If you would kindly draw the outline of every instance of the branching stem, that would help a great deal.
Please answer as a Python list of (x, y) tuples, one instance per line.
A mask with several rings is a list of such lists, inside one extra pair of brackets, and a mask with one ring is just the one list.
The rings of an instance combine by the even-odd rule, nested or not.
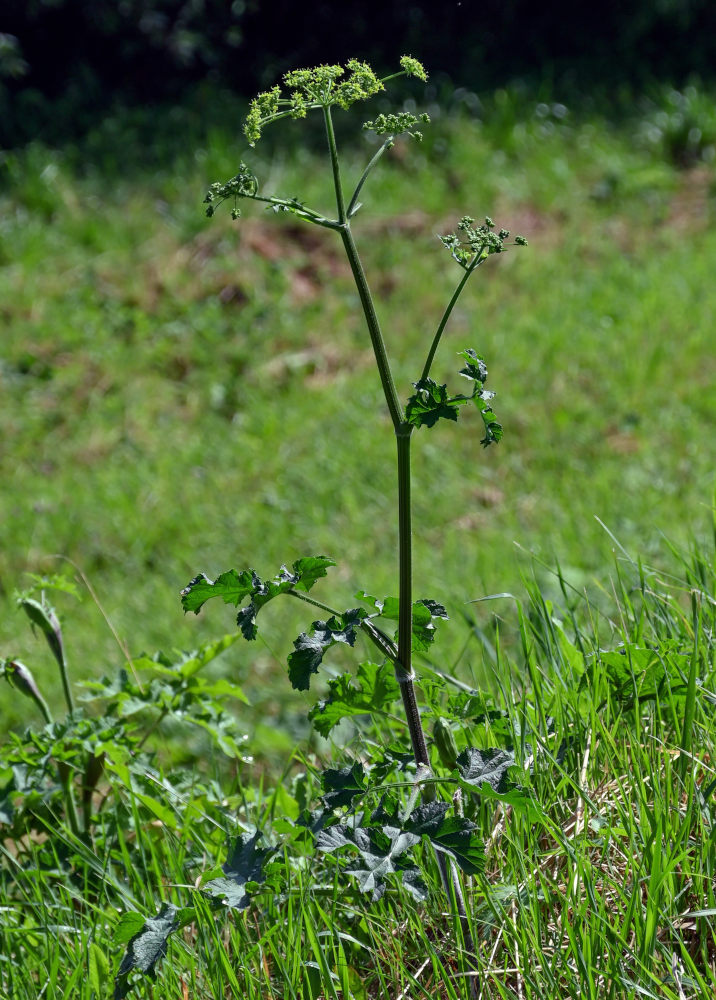
[(429, 375), (435, 355), (443, 333), (454, 307), (458, 300), (467, 282), (474, 271), (482, 262), (483, 258), (477, 255), (466, 269), (444, 312), (436, 331), (421, 375), (421, 380), (426, 379)]

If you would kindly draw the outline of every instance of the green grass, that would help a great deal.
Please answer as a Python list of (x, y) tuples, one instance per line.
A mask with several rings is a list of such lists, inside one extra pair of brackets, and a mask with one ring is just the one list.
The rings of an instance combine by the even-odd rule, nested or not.
[[(452, 377), (457, 351), (472, 345), (486, 357), (505, 436), (499, 447), (481, 450), (477, 423), (419, 433), (414, 446), (415, 595), (445, 601), (454, 621), (441, 627), (435, 662), (419, 666), (426, 688), (438, 669), (486, 692), (488, 720), (465, 719), (455, 730), (461, 745), (515, 745), (527, 767), (521, 779), (545, 811), (541, 824), (485, 801), (474, 815), (488, 847), (488, 871), (468, 891), (485, 998), (711, 997), (716, 977), (714, 838), (714, 560), (710, 541), (714, 416), (713, 177), (709, 166), (678, 171), (625, 126), (516, 112), (509, 94), (496, 96), (483, 121), (438, 119), (424, 145), (400, 152), (370, 182), (356, 230), (404, 397), (456, 277), (435, 239), (465, 213), (489, 215), (530, 240), (530, 249), (488, 262), (457, 309), (434, 368), (437, 379)], [(144, 649), (191, 647), (231, 626), (221, 607), (183, 619), (177, 592), (195, 573), (253, 566), (264, 576), (301, 555), (323, 552), (338, 559), (330, 602), (346, 608), (359, 587), (381, 595), (395, 592), (393, 440), (351, 283), (335, 241), (275, 216), (203, 220), (200, 203), (208, 182), (233, 175), (240, 149), (232, 136), (191, 133), (177, 153), (129, 149), (126, 172), (97, 140), (90, 156), (35, 147), (6, 157), (0, 208), (0, 422), (0, 654), (29, 664), (50, 701), (60, 704), (60, 684), (47, 650), (29, 632), (11, 597), (28, 572), (82, 574), (97, 598), (57, 595), (74, 679), (105, 674)], [(115, 936), (122, 911), (153, 915), (162, 900), (199, 906), (196, 920), (172, 940), (153, 997), (467, 997), (456, 927), (446, 933), (437, 869), (425, 853), (430, 900), (419, 907), (397, 887), (371, 907), (328, 860), (285, 859), (286, 897), (267, 893), (247, 912), (220, 921), (191, 887), (221, 856), (227, 835), (297, 813), (302, 778), (330, 756), (327, 744), (307, 738), (305, 715), (314, 698), (291, 691), (282, 664), (293, 637), (307, 625), (300, 608), (270, 610), (271, 640), (232, 647), (213, 670), (241, 683), (251, 702), (236, 723), (257, 763), (232, 763), (172, 721), (157, 732), (145, 784), (125, 786), (114, 776), (115, 807), (98, 817), (91, 846), (70, 836), (59, 817), (47, 816), (48, 837), (1, 841), (0, 996), (20, 1000), (106, 997), (124, 945)], [(328, 179), (315, 154), (257, 156), (267, 187), (330, 208)], [(5, 729), (31, 723), (30, 703), (3, 687), (0, 704)], [(161, 820), (145, 800), (160, 767), (170, 776)], [(389, 733), (384, 727), (338, 733), (354, 752)]]
[[(537, 822), (507, 803), (466, 801), (487, 846), (487, 870), (468, 887), (468, 902), (479, 953), (478, 972), (484, 998), (706, 998), (716, 984), (716, 886), (714, 828), (716, 664), (714, 658), (714, 561), (712, 552), (692, 556), (677, 578), (666, 579), (623, 553), (613, 568), (614, 593), (611, 616), (557, 579), (564, 592), (559, 606), (549, 606), (533, 582), (526, 602), (479, 605), (461, 665), (469, 683), (489, 675), (481, 719), (472, 708), (454, 728), (458, 746), (510, 746), (524, 766), (520, 780), (544, 811)], [(285, 783), (273, 788), (255, 783), (250, 768), (230, 787), (224, 773), (221, 790), (197, 770), (179, 793), (180, 773), (165, 787), (166, 823), (157, 823), (140, 797), (140, 785), (120, 791), (118, 827), (98, 813), (91, 849), (55, 823), (52, 839), (4, 842), (4, 918), (0, 928), (0, 995), (25, 1000), (41, 997), (89, 1000), (105, 995), (124, 946), (115, 936), (123, 910), (152, 916), (162, 900), (199, 907), (194, 921), (172, 941), (153, 998), (315, 997), (468, 997), (455, 929), (446, 930), (435, 862), (426, 854), (422, 862), (432, 891), (426, 905), (417, 905), (399, 888), (390, 889), (378, 904), (367, 904), (327, 855), (308, 861), (293, 853), (278, 859), (285, 891), (263, 893), (248, 911), (219, 919), (191, 887), (222, 855), (223, 837), (256, 824), (270, 839), (297, 812), (302, 767), (311, 772), (321, 759), (295, 760)], [(363, 725), (349, 741), (350, 755), (387, 736), (382, 722), (379, 729)], [(426, 664), (420, 669), (424, 684), (437, 678)], [(448, 682), (443, 699), (460, 692)], [(515, 655), (504, 652), (512, 637)]]
[[(176, 593), (197, 571), (252, 566), (265, 574), (304, 553), (326, 552), (339, 560), (338, 584), (348, 602), (357, 588), (394, 592), (392, 440), (349, 275), (332, 235), (257, 213), (239, 223), (203, 219), (199, 203), (208, 181), (233, 174), (240, 143), (217, 131), (142, 175), (132, 149), (128, 179), (116, 168), (104, 174), (78, 154), (33, 148), (8, 160), (0, 237), (3, 324), (0, 412), (5, 433), (1, 458), (0, 653), (38, 660), (38, 649), (22, 637), (10, 596), (26, 572), (81, 571), (91, 583), (114, 628), (133, 654), (172, 643), (189, 648), (214, 629), (209, 621), (181, 618)], [(716, 298), (710, 273), (714, 242), (708, 168), (683, 175), (606, 123), (519, 117), (500, 94), (486, 122), (439, 120), (423, 146), (400, 152), (371, 181), (356, 229), (404, 396), (456, 277), (433, 237), (466, 211), (489, 214), (531, 240), (531, 250), (507, 255), (481, 271), (453, 318), (436, 363), (436, 378), (450, 378), (456, 351), (472, 345), (485, 355), (505, 432), (503, 444), (483, 453), (476, 424), (421, 434), (416, 442), (416, 588), (458, 610), (464, 600), (519, 587), (521, 566), (513, 544), (550, 561), (554, 557), (585, 582), (600, 574), (612, 547), (594, 516), (652, 560), (664, 559), (663, 532), (679, 545), (700, 532), (714, 479), (709, 436), (714, 416), (712, 332)], [(276, 154), (257, 166), (271, 190), (305, 192), (310, 202), (330, 207), (329, 178), (313, 154)], [(71, 626), (76, 670), (91, 675), (122, 655), (97, 609), (87, 600)], [(293, 635), (294, 621), (276, 618), (277, 659)], [(275, 653), (263, 648), (253, 669), (275, 672)], [(377, 416), (365, 430), (357, 417), (367, 409)]]

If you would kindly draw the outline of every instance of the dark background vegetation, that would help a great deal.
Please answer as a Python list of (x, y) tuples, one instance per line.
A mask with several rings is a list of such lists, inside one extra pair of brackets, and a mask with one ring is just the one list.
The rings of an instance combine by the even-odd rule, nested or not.
[(520, 81), (555, 87), (572, 108), (579, 98), (603, 103), (646, 88), (655, 80), (681, 86), (692, 76), (706, 82), (714, 75), (713, 40), (716, 35), (716, 5), (710, 0), (645, 0), (630, 4), (609, 0), (594, 4), (567, 2), (536, 3), (532, 0), (491, 0), (438, 3), (433, 0), (374, 4), (353, 0), (300, 4), (284, 0), (70, 0), (5, 0), (0, 19), (0, 141), (7, 149), (37, 137), (49, 143), (80, 136), (113, 106), (184, 103), (199, 84), (212, 94), (227, 89), (244, 96), (272, 83), (289, 68), (355, 56), (366, 59), (382, 71), (389, 70), (404, 51), (416, 55), (429, 67), (438, 85), (453, 82), (477, 91)]

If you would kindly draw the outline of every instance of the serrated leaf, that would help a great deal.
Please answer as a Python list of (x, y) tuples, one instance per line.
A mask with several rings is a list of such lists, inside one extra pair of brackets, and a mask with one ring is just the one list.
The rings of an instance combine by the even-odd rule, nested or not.
[(456, 764), (459, 774), (463, 781), (479, 789), (486, 782), (495, 792), (503, 793), (514, 787), (514, 783), (509, 780), (508, 775), (509, 769), (515, 766), (514, 754), (507, 750), (499, 748), (479, 749), (468, 747), (457, 757)]
[(456, 421), (458, 416), (459, 406), (464, 404), (468, 397), (449, 397), (446, 384), (440, 385), (430, 378), (426, 378), (414, 383), (416, 393), (408, 399), (405, 413), (407, 422), (413, 426), (418, 427), (425, 426), (432, 427), (439, 419), (444, 418)]
[(155, 917), (144, 919), (142, 926), (131, 938), (115, 979), (114, 1000), (124, 1000), (131, 987), (128, 980), (132, 971), (139, 971), (156, 980), (155, 965), (166, 954), (168, 939), (173, 932), (190, 922), (194, 918), (195, 912), (193, 908), (180, 908), (166, 902)]
[(452, 857), (466, 874), (473, 875), (483, 871), (485, 862), (484, 846), (477, 833), (476, 825), (463, 817), (446, 815), (450, 806), (444, 802), (433, 802), (418, 806), (403, 825), (404, 829), (421, 836), (427, 836), (435, 847)]
[(354, 798), (363, 794), (367, 786), (365, 767), (360, 761), (355, 761), (352, 765), (339, 769), (328, 768), (322, 772), (321, 780), (324, 793), (322, 797), (326, 806), (332, 809), (351, 804)]
[(216, 898), (222, 898), (225, 905), (233, 909), (244, 909), (250, 904), (250, 896), (246, 890), (247, 883), (263, 881), (262, 871), (267, 858), (274, 852), (273, 848), (257, 848), (257, 843), (261, 836), (260, 830), (253, 834), (241, 833), (229, 848), (229, 856), (222, 866), (224, 877), (213, 879), (203, 886), (203, 891)]
[(485, 435), (480, 443), (485, 447), (500, 441), (503, 435), (503, 429), (501, 424), (496, 420), (495, 415), (491, 407), (489, 400), (494, 397), (495, 393), (484, 391), (477, 392), (473, 398), (482, 418), (485, 430)]
[(309, 714), (309, 718), (318, 732), (325, 737), (343, 718), (383, 711), (385, 707), (400, 697), (399, 686), (395, 679), (392, 664), (386, 662), (381, 665), (365, 662), (359, 665), (355, 680), (349, 672), (329, 681), (329, 697), (316, 704)]
[(350, 609), (338, 616), (333, 616), (326, 621), (313, 621), (310, 633), (302, 633), (294, 642), (294, 651), (288, 658), (288, 675), (294, 689), (307, 690), (310, 685), (310, 675), (317, 672), (325, 651), (340, 642), (353, 647), (356, 637), (356, 631), (362, 620), (368, 616), (363, 609)]
[(259, 609), (279, 594), (292, 589), (309, 591), (318, 579), (326, 575), (327, 568), (336, 564), (333, 560), (324, 556), (300, 558), (293, 563), (291, 572), (283, 565), (273, 580), (263, 581), (254, 570), (245, 570), (239, 573), (235, 570), (230, 570), (222, 574), (213, 582), (203, 574), (198, 574), (181, 592), (182, 605), (185, 612), (192, 611), (197, 614), (207, 600), (213, 597), (221, 597), (225, 603), (237, 606), (247, 597), (251, 598), (249, 604), (238, 613), (237, 623), (245, 638), (254, 639), (257, 635), (255, 621)]
[(458, 756), (456, 763), (458, 772), (462, 780), (471, 790), (476, 791), (485, 799), (494, 799), (511, 806), (515, 812), (520, 812), (531, 822), (541, 822), (544, 818), (544, 813), (540, 805), (528, 791), (517, 785), (509, 779), (508, 772), (515, 764), (514, 755), (509, 751), (497, 748), (482, 750), (468, 748)]
[(472, 349), (469, 348), (461, 352), (458, 352), (458, 356), (464, 358), (466, 362), (465, 366), (459, 373), (469, 379), (480, 383), (481, 386), (487, 381), (488, 371), (483, 358)]
[[(432, 619), (438, 618), (449, 619), (445, 607), (434, 600), (422, 599), (412, 603), (412, 652), (425, 652), (434, 640), (436, 629)], [(372, 604), (378, 610), (380, 617), (393, 621), (399, 621), (399, 613), (400, 603), (397, 597), (386, 597), (381, 600), (375, 598), (363, 592), (355, 595), (360, 599)]]
[(336, 565), (335, 561), (326, 556), (320, 556), (316, 557), (304, 557), (299, 559), (293, 563), (294, 573), (299, 577), (294, 586), (296, 590), (309, 591), (318, 579), (325, 577), (327, 574), (327, 569)]
[(325, 853), (347, 848), (358, 852), (358, 867), (346, 869), (346, 873), (356, 879), (360, 890), (365, 893), (371, 893), (373, 901), (379, 900), (385, 891), (387, 876), (411, 867), (400, 861), (400, 856), (420, 841), (419, 835), (401, 830), (395, 827), (386, 826), (381, 829), (339, 824), (321, 831), (316, 838), (317, 848)]

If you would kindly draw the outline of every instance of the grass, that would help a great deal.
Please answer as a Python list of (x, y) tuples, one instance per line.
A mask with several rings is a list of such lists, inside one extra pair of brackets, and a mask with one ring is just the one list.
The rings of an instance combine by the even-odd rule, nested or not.
[[(232, 174), (237, 152), (235, 138), (214, 132), (152, 173), (102, 173), (76, 154), (33, 148), (8, 161), (0, 250), (4, 324), (1, 417), (7, 434), (3, 456), (0, 652), (36, 660), (37, 650), (19, 638), (10, 595), (25, 573), (76, 567), (89, 579), (115, 629), (134, 654), (172, 642), (191, 647), (207, 626), (178, 615), (177, 591), (195, 572), (253, 565), (263, 573), (312, 550), (339, 556), (346, 599), (360, 586), (388, 593), (394, 588), (393, 540), (383, 522), (394, 501), (388, 425), (369, 433), (357, 429), (356, 409), (378, 409), (380, 397), (350, 282), (334, 241), (273, 217), (204, 220), (198, 207), (207, 181)], [(459, 435), (441, 428), (417, 442), (416, 585), (457, 608), (466, 599), (517, 587), (524, 567), (513, 555), (513, 542), (549, 561), (554, 557), (585, 581), (600, 573), (612, 547), (593, 515), (653, 560), (663, 551), (662, 532), (681, 545), (699, 529), (714, 477), (707, 441), (714, 414), (712, 332), (716, 298), (710, 279), (712, 198), (707, 167), (683, 174), (605, 123), (518, 118), (497, 99), (492, 119), (463, 126), (440, 119), (423, 147), (401, 153), (371, 183), (358, 238), (381, 302), (381, 316), (404, 395), (417, 375), (408, 360), (427, 339), (455, 280), (433, 237), (466, 211), (486, 211), (532, 240), (531, 252), (510, 255), (481, 274), (455, 317), (437, 362), (436, 378), (450, 376), (453, 352), (472, 344), (486, 356), (506, 433), (504, 445), (483, 454), (476, 428)], [(72, 626), (77, 668), (90, 674), (119, 655), (113, 635), (89, 601)], [(290, 160), (278, 153), (256, 168), (276, 190), (300, 189), (319, 206), (329, 196), (311, 153)], [(275, 625), (278, 657), (294, 627), (284, 618)], [(258, 670), (275, 670), (273, 651), (262, 650)]]
[[(545, 813), (539, 824), (490, 801), (474, 813), (488, 848), (488, 871), (469, 888), (484, 997), (710, 997), (716, 978), (714, 838), (714, 560), (709, 539), (714, 395), (713, 179), (708, 165), (677, 169), (629, 129), (551, 109), (519, 111), (504, 92), (475, 120), (439, 119), (423, 146), (396, 155), (371, 184), (358, 234), (404, 395), (417, 375), (408, 361), (426, 341), (456, 278), (433, 239), (468, 211), (528, 236), (532, 248), (485, 267), (457, 312), (436, 363), (436, 378), (449, 378), (457, 351), (472, 345), (486, 356), (505, 439), (483, 454), (476, 425), (419, 435), (415, 450), (416, 591), (447, 603), (454, 624), (441, 629), (440, 662), (421, 666), (425, 686), (446, 670), (487, 694), (486, 719), (464, 718), (455, 731), (461, 744), (519, 747), (525, 782)], [(26, 632), (11, 598), (27, 572), (82, 573), (97, 599), (58, 598), (74, 678), (94, 677), (145, 649), (194, 646), (225, 626), (213, 613), (182, 619), (177, 592), (196, 572), (255, 566), (264, 575), (306, 553), (337, 556), (337, 604), (364, 588), (380, 594), (394, 591), (393, 484), (391, 427), (378, 416), (373, 433), (358, 430), (358, 414), (382, 405), (351, 285), (334, 242), (274, 217), (204, 221), (199, 206), (207, 183), (235, 172), (235, 137), (196, 129), (173, 154), (130, 148), (126, 171), (100, 139), (81, 151), (33, 148), (5, 157), (0, 233), (0, 286), (4, 331), (0, 352), (0, 526), (0, 655), (21, 657), (58, 704), (61, 692), (44, 648)], [(238, 719), (258, 764), (234, 766), (170, 726), (159, 732), (159, 758), (173, 779), (162, 821), (146, 807), (146, 786), (119, 787), (121, 816), (99, 818), (91, 850), (48, 817), (52, 837), (1, 843), (0, 997), (92, 1000), (107, 995), (122, 949), (120, 913), (155, 914), (161, 899), (200, 907), (196, 920), (173, 940), (153, 997), (466, 997), (455, 936), (446, 936), (437, 872), (425, 854), (431, 898), (420, 908), (396, 887), (370, 908), (331, 863), (286, 858), (286, 898), (267, 893), (247, 912), (219, 922), (191, 886), (221, 855), (227, 834), (296, 814), (302, 785), (329, 750), (315, 741), (300, 759), (311, 699), (290, 691), (281, 662), (305, 619), (286, 608), (273, 616), (274, 637), (255, 651), (239, 644), (224, 654), (220, 670), (242, 684), (252, 704)], [(257, 158), (268, 188), (329, 204), (314, 154)], [(27, 725), (26, 704), (2, 689), (0, 707), (5, 728)], [(340, 730), (349, 748), (387, 734)], [(508, 591), (517, 597), (466, 603)]]
[[(711, 996), (716, 978), (716, 896), (713, 800), (716, 761), (713, 558), (694, 557), (677, 580), (656, 573), (623, 554), (615, 566), (613, 615), (609, 616), (565, 584), (561, 607), (550, 607), (532, 582), (526, 602), (479, 610), (463, 661), (463, 676), (474, 684), (487, 673), (493, 681), (483, 693), (485, 713), (466, 712), (455, 729), (458, 746), (514, 745), (523, 766), (522, 779), (545, 813), (537, 822), (505, 802), (468, 803), (487, 845), (487, 870), (468, 888), (483, 998), (695, 998)], [(192, 890), (198, 872), (211, 867), (230, 831), (256, 824), (269, 836), (296, 812), (301, 760), (295, 761), (292, 782), (272, 789), (255, 785), (249, 768), (219, 800), (197, 770), (194, 789), (164, 799), (176, 820), (157, 824), (130, 788), (125, 789), (125, 818), (114, 836), (97, 823), (93, 850), (61, 833), (42, 843), (32, 840), (3, 847), (7, 906), (1, 928), (0, 988), (12, 999), (103, 997), (121, 947), (118, 918), (125, 909), (152, 915), (162, 899), (199, 905), (196, 919), (171, 946), (153, 997), (197, 997), (466, 997), (455, 941), (459, 926), (446, 936), (437, 874), (429, 857), (423, 859), (433, 891), (426, 905), (418, 906), (397, 887), (368, 907), (331, 861), (316, 859), (309, 868), (297, 855), (278, 860), (288, 884), (283, 894), (265, 893), (250, 910), (220, 921)], [(349, 741), (355, 753), (362, 741), (385, 736), (364, 727)], [(516, 657), (503, 652), (513, 631)], [(436, 677), (427, 664), (422, 667), (423, 684)], [(699, 685), (688, 683), (692, 663)], [(574, 624), (592, 618), (591, 628)]]

